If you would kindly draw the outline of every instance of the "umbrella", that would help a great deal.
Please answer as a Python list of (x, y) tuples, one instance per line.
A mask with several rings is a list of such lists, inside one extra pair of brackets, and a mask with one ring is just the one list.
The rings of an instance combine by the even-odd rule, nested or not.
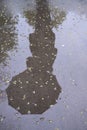
[(52, 105), (56, 104), (56, 100), (57, 100), (59, 95), (61, 91), (61, 89), (57, 81), (55, 76), (49, 73), (45, 72), (41, 72), (37, 73), (38, 72), (33, 72), (30, 70), (25, 70), (25, 71), (14, 77), (11, 82), (9, 86), (6, 90), (8, 97), (8, 101), (9, 105), (16, 109), (17, 110), (22, 114), (29, 114), (27, 113), (36, 114), (40, 114), (46, 111)]

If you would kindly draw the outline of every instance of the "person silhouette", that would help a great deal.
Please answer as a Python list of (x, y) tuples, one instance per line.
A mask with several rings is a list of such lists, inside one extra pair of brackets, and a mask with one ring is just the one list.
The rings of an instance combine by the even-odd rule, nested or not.
[(36, 12), (37, 10), (36, 16), (35, 29), (34, 33), (30, 34), (29, 37), (30, 45), (30, 49), (32, 53), (32, 57), (28, 57), (26, 62), (27, 66), (27, 69), (23, 72), (12, 78), (10, 84), (6, 90), (8, 98), (8, 102), (10, 106), (11, 106), (21, 113), (22, 114), (41, 114), (51, 107), (49, 106), (56, 104), (56, 102), (58, 98), (61, 91), (61, 88), (58, 82), (57, 81), (56, 76), (52, 74), (53, 68), (53, 66), (52, 68), (55, 58), (56, 58), (57, 50), (54, 46), (55, 44), (55, 35), (52, 30), (51, 23), (50, 10), (49, 12), (48, 4), (47, 0), (36, 0)]

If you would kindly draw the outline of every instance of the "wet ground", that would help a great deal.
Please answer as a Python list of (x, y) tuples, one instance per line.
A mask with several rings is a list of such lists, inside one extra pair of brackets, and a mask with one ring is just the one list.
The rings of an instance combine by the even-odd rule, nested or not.
[(73, 2), (70, 0), (65, 1), (65, 0), (54, 1), (50, 0), (37, 0), (33, 1), (25, 0), (18, 1), (8, 0), (1, 0), (0, 5), (0, 130), (57, 130), (87, 130), (87, 67), (87, 29), (87, 0), (73, 0)]

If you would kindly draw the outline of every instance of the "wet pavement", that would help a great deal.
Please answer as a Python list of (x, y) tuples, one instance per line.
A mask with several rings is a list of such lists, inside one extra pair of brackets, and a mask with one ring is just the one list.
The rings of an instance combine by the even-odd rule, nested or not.
[(0, 7), (0, 130), (57, 130), (87, 130), (87, 87), (86, 83), (87, 79), (87, 66), (86, 68), (87, 60), (86, 56), (87, 54), (87, 0), (77, 0), (72, 2), (71, 0), (64, 1), (64, 0), (55, 1), (47, 0), (35, 0), (31, 1), (27, 0), (16, 1), (10, 0), (1, 0)]

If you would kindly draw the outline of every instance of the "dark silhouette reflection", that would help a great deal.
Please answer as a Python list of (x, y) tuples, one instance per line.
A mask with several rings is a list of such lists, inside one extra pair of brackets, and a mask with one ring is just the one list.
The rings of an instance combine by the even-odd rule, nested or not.
[[(50, 11), (51, 21), (50, 20), (51, 24), (51, 27), (57, 29), (59, 28), (57, 27), (61, 24), (63, 24), (61, 23), (65, 20), (66, 16), (66, 13), (62, 10), (59, 9), (59, 8), (53, 7), (55, 8), (50, 8), (49, 11)], [(35, 25), (36, 21), (36, 15), (37, 11), (35, 10), (26, 10), (28, 11), (24, 11), (24, 15), (27, 19), (27, 21), (29, 24), (29, 25), (33, 26), (34, 29), (35, 27), (36, 23)]]
[(29, 38), (30, 42), (30, 49), (32, 53), (32, 57), (27, 58), (27, 68), (25, 71), (14, 77), (13, 78), (9, 86), (6, 90), (7, 92), (9, 105), (18, 110), (21, 114), (25, 114), (29, 113), (34, 114), (40, 114), (46, 111), (52, 105), (56, 104), (56, 100), (57, 100), (59, 95), (61, 91), (61, 88), (57, 81), (56, 76), (52, 74), (53, 68), (52, 70), (52, 66), (56, 57), (57, 51), (58, 50), (54, 47), (55, 41), (55, 36), (52, 30), (51, 25), (51, 20), (50, 13), (48, 8), (48, 4), (46, 0), (38, 0), (36, 1), (37, 7), (36, 6), (37, 12), (36, 17), (35, 32), (31, 34), (30, 34)]

